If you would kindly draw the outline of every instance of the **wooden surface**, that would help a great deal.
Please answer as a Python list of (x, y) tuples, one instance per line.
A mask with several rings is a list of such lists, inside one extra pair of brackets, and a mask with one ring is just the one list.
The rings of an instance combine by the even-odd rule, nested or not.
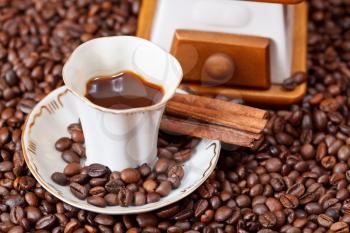
[[(212, 32), (208, 32), (189, 30), (177, 30), (174, 37), (171, 52), (179, 61), (183, 69), (184, 73), (183, 83), (189, 82), (214, 86), (227, 86), (266, 89), (270, 87), (270, 67), (269, 50), (270, 40), (266, 38), (253, 36), (240, 35)], [(217, 78), (213, 77), (207, 70), (216, 68), (215, 60), (210, 64), (205, 62), (212, 54), (224, 54), (233, 60), (234, 68), (233, 72), (227, 71), (228, 75), (222, 75)], [(224, 61), (217, 65), (219, 69), (223, 65)]]
[[(190, 88), (196, 91), (200, 94), (221, 94), (233, 97), (243, 98), (248, 103), (259, 105), (288, 105), (300, 101), (306, 92), (307, 84), (302, 84), (292, 91), (284, 91), (280, 85), (273, 85), (267, 90), (242, 89), (236, 88), (227, 88), (201, 87), (198, 85), (181, 85), (182, 88)], [(307, 72), (307, 68), (306, 64), (307, 60), (307, 6), (305, 2), (295, 5), (295, 11), (294, 20), (295, 22), (294, 29), (295, 27), (293, 43), (293, 58), (292, 71), (303, 71)], [(149, 40), (152, 28), (152, 24), (155, 13), (157, 0), (143, 0), (143, 5), (141, 9), (139, 21), (139, 27), (137, 33), (138, 36)], [(292, 2), (297, 2), (296, 0)]]

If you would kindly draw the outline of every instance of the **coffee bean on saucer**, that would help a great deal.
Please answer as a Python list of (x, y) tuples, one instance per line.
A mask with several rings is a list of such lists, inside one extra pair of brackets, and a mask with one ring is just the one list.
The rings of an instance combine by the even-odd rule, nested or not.
[(143, 186), (142, 187), (148, 192), (154, 192), (156, 189), (158, 185), (156, 181), (152, 179), (148, 179), (143, 182)]
[(140, 206), (145, 204), (146, 202), (146, 195), (142, 192), (135, 192), (134, 195), (134, 202), (135, 206)]
[(105, 207), (107, 204), (106, 200), (102, 197), (96, 196), (91, 196), (87, 197), (87, 202), (92, 205), (100, 207)]
[(125, 207), (130, 205), (133, 201), (133, 194), (129, 189), (125, 188), (121, 188), (118, 193), (118, 201), (119, 205)]
[(71, 176), (76, 175), (80, 172), (81, 168), (81, 165), (80, 164), (75, 162), (70, 162), (72, 163), (67, 164), (65, 168), (64, 169), (63, 173), (68, 176)]
[(169, 166), (168, 173), (168, 177), (175, 177), (173, 176), (180, 178), (178, 179), (182, 179), (184, 175), (184, 170), (182, 166), (180, 165), (174, 165), (170, 167)]
[(70, 132), (72, 140), (76, 143), (83, 143), (84, 141), (84, 136), (82, 131), (80, 130), (71, 130)]
[(78, 198), (82, 200), (86, 198), (88, 195), (88, 191), (86, 187), (77, 183), (71, 183), (70, 185), (70, 189), (73, 194)]
[(74, 123), (70, 124), (67, 128), (67, 132), (68, 130), (69, 134), (72, 134), (73, 131), (82, 131), (82, 128), (80, 124), (78, 123)]
[(72, 143), (72, 142), (69, 138), (65, 137), (61, 137), (63, 138), (58, 139), (55, 144), (55, 148), (59, 151), (63, 152), (65, 150), (69, 149), (71, 147)]
[(169, 159), (161, 158), (157, 160), (155, 166), (155, 171), (158, 173), (165, 173), (167, 170), (170, 164), (170, 160)]
[(97, 163), (89, 165), (88, 170), (88, 175), (93, 178), (104, 176), (106, 173), (107, 175), (108, 170), (104, 165), (98, 164)]
[(141, 175), (138, 169), (130, 168), (128, 168), (121, 171), (121, 178), (124, 182), (129, 183), (135, 183), (140, 180)]
[(70, 150), (65, 150), (67, 151), (63, 151), (61, 155), (63, 160), (68, 163), (72, 163), (73, 162), (78, 163), (80, 162), (80, 158), (74, 151)]
[(114, 193), (109, 193), (105, 195), (104, 198), (106, 202), (107, 205), (110, 206), (115, 206), (119, 204), (118, 197), (118, 195)]
[(149, 192), (146, 197), (147, 203), (153, 203), (159, 201), (161, 197), (158, 193), (153, 192)]
[(170, 192), (172, 190), (172, 186), (170, 182), (168, 181), (162, 181), (159, 185), (155, 191), (162, 196), (167, 196)]
[(56, 183), (60, 185), (64, 186), (68, 184), (68, 180), (66, 175), (62, 173), (58, 172), (54, 172), (51, 176), (51, 179)]

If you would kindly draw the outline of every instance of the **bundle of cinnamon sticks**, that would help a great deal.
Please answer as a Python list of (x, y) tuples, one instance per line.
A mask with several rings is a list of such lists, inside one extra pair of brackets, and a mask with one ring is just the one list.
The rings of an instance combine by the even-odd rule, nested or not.
[(262, 136), (262, 132), (267, 122), (267, 112), (263, 110), (259, 109), (212, 98), (187, 94), (177, 94), (168, 102), (160, 125), (161, 129), (195, 137), (219, 140), (226, 143), (238, 145), (253, 148)]

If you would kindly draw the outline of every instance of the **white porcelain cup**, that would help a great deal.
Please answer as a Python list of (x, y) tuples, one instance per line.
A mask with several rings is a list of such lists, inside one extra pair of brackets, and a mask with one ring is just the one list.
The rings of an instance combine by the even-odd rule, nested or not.
[[(128, 36), (117, 36), (113, 37), (104, 37), (91, 40), (82, 44), (75, 49), (63, 67), (63, 78), (66, 85), (76, 96), (75, 101), (84, 133), (87, 158), (85, 164), (100, 163), (108, 166), (113, 170), (119, 171), (128, 167), (135, 167), (145, 163), (151, 164), (155, 161), (157, 153), (157, 141), (160, 122), (166, 103), (174, 94), (182, 78), (182, 70), (178, 61), (171, 55), (149, 41), (140, 38)], [(86, 91), (86, 84), (92, 77), (117, 74), (122, 71), (132, 71), (140, 75), (147, 81), (162, 86), (164, 91), (164, 95), (161, 101), (151, 106), (121, 110), (109, 109), (94, 104), (85, 97)]]

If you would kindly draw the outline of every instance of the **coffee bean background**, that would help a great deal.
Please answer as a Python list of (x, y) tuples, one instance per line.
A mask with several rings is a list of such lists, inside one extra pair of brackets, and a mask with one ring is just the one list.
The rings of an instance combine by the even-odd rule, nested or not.
[[(111, 216), (84, 211), (61, 202), (44, 190), (31, 175), (24, 162), (20, 142), (21, 128), (27, 115), (36, 103), (52, 90), (62, 85), (61, 71), (64, 61), (77, 45), (94, 37), (135, 33), (140, 2), (133, 0), (104, 1), (100, 0), (54, 0), (50, 1), (36, 0), (0, 0), (0, 232), (18, 233), (23, 232), (90, 232), (126, 232), (131, 233), (146, 232), (192, 233), (247, 232), (271, 233), (275, 232), (296, 233), (349, 232), (350, 216), (350, 27), (350, 0), (309, 0), (308, 79), (308, 92), (300, 104), (288, 108), (271, 111), (271, 118), (265, 131), (265, 139), (255, 151), (239, 148), (222, 151), (219, 164), (208, 180), (191, 195), (179, 202), (153, 212), (135, 215)], [(80, 148), (76, 147), (74, 151), (83, 154)]]

